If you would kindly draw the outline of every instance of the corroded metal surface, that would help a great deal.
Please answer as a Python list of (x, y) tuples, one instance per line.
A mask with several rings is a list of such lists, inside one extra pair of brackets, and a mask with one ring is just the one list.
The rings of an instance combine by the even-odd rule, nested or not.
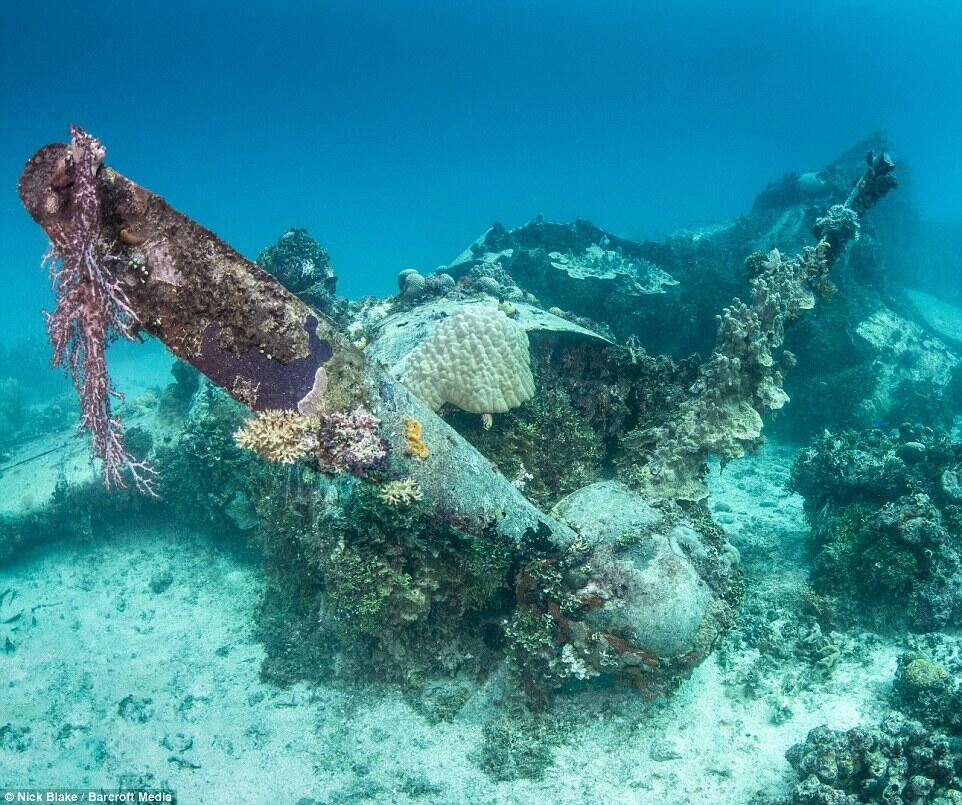
[[(358, 401), (363, 393), (360, 376), (364, 361), (362, 353), (339, 336), (332, 322), (282, 287), (278, 281), (205, 228), (171, 207), (164, 199), (105, 166), (98, 173), (98, 192), (101, 196), (101, 261), (120, 277), (141, 329), (163, 341), (176, 356), (190, 363), (244, 403), (257, 410), (272, 408), (294, 409), (321, 379), (325, 387), (323, 408), (342, 411)], [(66, 144), (42, 147), (27, 163), (18, 186), (21, 198), (34, 220), (50, 234), (71, 225), (70, 193), (65, 192), (72, 182)]]

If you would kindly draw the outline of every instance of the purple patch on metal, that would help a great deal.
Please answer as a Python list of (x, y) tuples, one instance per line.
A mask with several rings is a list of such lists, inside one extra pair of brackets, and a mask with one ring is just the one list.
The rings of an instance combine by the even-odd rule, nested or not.
[(224, 349), (219, 343), (220, 323), (213, 322), (202, 332), (200, 353), (192, 361), (193, 365), (213, 381), (230, 391), (234, 388), (238, 377), (249, 382), (252, 388), (256, 388), (255, 410), (279, 409), (293, 410), (313, 387), (316, 369), (332, 357), (333, 351), (330, 343), (319, 339), (316, 333), (317, 319), (310, 315), (303, 324), (309, 339), (310, 355), (285, 364), (255, 348), (240, 354)]

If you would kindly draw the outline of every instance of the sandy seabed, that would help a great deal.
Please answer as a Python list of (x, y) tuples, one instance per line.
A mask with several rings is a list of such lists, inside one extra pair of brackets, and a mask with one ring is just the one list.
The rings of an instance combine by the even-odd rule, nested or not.
[[(652, 703), (625, 694), (590, 690), (559, 697), (555, 708), (568, 727), (566, 740), (552, 749), (554, 762), (541, 780), (493, 781), (472, 761), (482, 742), (482, 725), (496, 714), (490, 681), (451, 722), (430, 723), (394, 688), (358, 684), (280, 689), (259, 679), (263, 648), (253, 637), (253, 615), (263, 586), (256, 558), (238, 544), (160, 522), (130, 522), (83, 545), (49, 545), (0, 568), (0, 589), (16, 592), (1, 615), (24, 614), (0, 629), (0, 785), (85, 788), (140, 785), (173, 789), (182, 803), (230, 801), (249, 803), (741, 803), (758, 794), (774, 796), (788, 792), (793, 777), (783, 753), (821, 722), (841, 730), (882, 716), (900, 646), (885, 640), (874, 641), (870, 657), (841, 659), (830, 679), (791, 700), (792, 717), (779, 724), (766, 697), (746, 697), (714, 655), (669, 699)], [(761, 589), (796, 584), (804, 580), (805, 523), (800, 498), (784, 490), (793, 449), (771, 443), (758, 456), (712, 471), (712, 506), (742, 554), (749, 584)]]

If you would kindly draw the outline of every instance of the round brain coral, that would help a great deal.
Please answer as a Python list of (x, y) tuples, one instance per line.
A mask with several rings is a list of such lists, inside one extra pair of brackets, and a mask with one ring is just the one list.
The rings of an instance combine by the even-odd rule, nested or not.
[(495, 306), (477, 304), (466, 306), (456, 314), (442, 321), (433, 335), (418, 345), (407, 357), (400, 379), (412, 392), (436, 410), (446, 402), (469, 412), (484, 414), (505, 412), (530, 399), (534, 393), (534, 380), (531, 372), (527, 333)]

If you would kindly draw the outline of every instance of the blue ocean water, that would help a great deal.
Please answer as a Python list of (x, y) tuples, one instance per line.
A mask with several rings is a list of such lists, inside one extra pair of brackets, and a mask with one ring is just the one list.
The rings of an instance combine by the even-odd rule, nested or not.
[(450, 260), (495, 219), (517, 226), (541, 211), (550, 221), (585, 217), (614, 232), (638, 238), (737, 215), (749, 206), (757, 189), (792, 166), (816, 168), (867, 133), (882, 128), (914, 175), (922, 212), (941, 221), (962, 217), (962, 168), (956, 148), (962, 134), (962, 10), (949, 0), (913, 2), (640, 2), (304, 2), (235, 4), (227, 2), (55, 3), (42, 12), (32, 3), (8, 0), (0, 13), (0, 186), (7, 187), (0, 219), (4, 283), (19, 290), (5, 305), (3, 320), (7, 333), (39, 332), (37, 309), (47, 301), (45, 276), (34, 268), (46, 244), (12, 193), (25, 159), (43, 143), (64, 139), (69, 121), (82, 125), (106, 143), (110, 162), (253, 257), (289, 226), (305, 226), (329, 250), (344, 291), (351, 296), (391, 290), (397, 270), (411, 266), (427, 271)]
[[(178, 802), (349, 803), (743, 803), (753, 805), (843, 802), (962, 802), (962, 2), (543, 0), (230, 3), (219, 0), (0, 3), (0, 534), (0, 788), (176, 790)], [(131, 456), (157, 467), (159, 499), (102, 487), (70, 384), (51, 365), (42, 312), (55, 302), (41, 259), (48, 241), (16, 195), (24, 162), (44, 144), (69, 140), (68, 124), (79, 124), (106, 146), (106, 162), (252, 258), (274, 245), (263, 265), (294, 295), (332, 318), (288, 411), (252, 414), (260, 388), (240, 369), (217, 389), (156, 340), (112, 345), (108, 356)], [(865, 167), (864, 151), (885, 144), (900, 184), (857, 215), (845, 198)], [(135, 230), (126, 246), (98, 243), (150, 278), (179, 276)], [(269, 365), (268, 378), (288, 378), (264, 344), (230, 366)], [(328, 293), (318, 244), (328, 251), (342, 299)], [(147, 299), (151, 327), (169, 337), (168, 313)], [(256, 337), (278, 334), (252, 301)], [(890, 165), (876, 152), (868, 176), (876, 183)], [(755, 318), (730, 301), (759, 297)], [(284, 313), (306, 314), (292, 296), (282, 296)], [(192, 339), (167, 338), (192, 361)], [(330, 348), (340, 373), (321, 373)]]

